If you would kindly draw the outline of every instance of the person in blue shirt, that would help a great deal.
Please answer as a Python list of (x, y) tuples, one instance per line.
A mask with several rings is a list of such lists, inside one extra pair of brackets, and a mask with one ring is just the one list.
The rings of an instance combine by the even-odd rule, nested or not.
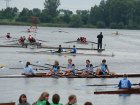
[(24, 69), (24, 73), (22, 74), (27, 75), (35, 75), (35, 71), (33, 69), (30, 65), (31, 65), (30, 62), (27, 62), (25, 68)]
[(76, 53), (77, 51), (76, 46), (74, 44), (71, 52), (72, 53)]
[(53, 67), (50, 69), (50, 73), (47, 75), (54, 75), (52, 74), (56, 75), (59, 74), (60, 70), (59, 62), (55, 60)]
[(119, 89), (130, 89), (132, 85), (130, 81), (127, 79), (127, 75), (125, 73), (122, 80), (121, 79), (118, 85)]
[(86, 67), (83, 71), (82, 75), (85, 76), (93, 73), (94, 72), (93, 69), (94, 71), (93, 67), (93, 66), (90, 62), (90, 60), (86, 60)]
[(76, 74), (75, 66), (72, 62), (72, 59), (68, 59), (68, 63), (66, 68), (65, 75), (75, 74), (74, 75)]
[(101, 64), (100, 67), (101, 68), (97, 68), (96, 75), (105, 75), (109, 74), (109, 70), (107, 64), (106, 65), (106, 61), (107, 60), (103, 59)]

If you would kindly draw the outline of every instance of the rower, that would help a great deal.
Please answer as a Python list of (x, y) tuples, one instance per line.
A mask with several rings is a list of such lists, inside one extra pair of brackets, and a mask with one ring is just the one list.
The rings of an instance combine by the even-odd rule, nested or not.
[(57, 52), (57, 53), (61, 53), (63, 50), (60, 44)]
[(30, 65), (31, 65), (30, 62), (27, 62), (25, 68), (24, 69), (24, 73), (22, 74), (27, 75), (35, 75), (35, 71), (33, 69)]
[(55, 61), (53, 66), (50, 70), (50, 73), (47, 75), (53, 75), (54, 74), (55, 75), (59, 74), (60, 70), (59, 62), (57, 61)]
[(94, 71), (93, 66), (90, 62), (90, 60), (86, 60), (86, 67), (82, 74), (82, 75), (86, 76), (84, 75), (88, 75), (94, 73), (93, 69)]
[(107, 60), (103, 59), (101, 64), (100, 67), (101, 68), (97, 68), (96, 75), (105, 75), (109, 74), (109, 70), (107, 64), (106, 65), (106, 61)]
[(127, 75), (125, 73), (122, 80), (121, 79), (118, 85), (119, 89), (130, 89), (132, 84), (131, 83), (127, 78)]
[(11, 38), (10, 33), (7, 33), (6, 37), (7, 39)]
[(32, 31), (29, 29), (27, 29), (27, 32), (30, 33)]
[(77, 50), (74, 44), (71, 52), (72, 53), (76, 53)]
[(68, 63), (66, 68), (65, 75), (75, 74), (74, 75), (76, 74), (75, 68), (75, 66), (72, 62), (72, 59), (68, 59)]

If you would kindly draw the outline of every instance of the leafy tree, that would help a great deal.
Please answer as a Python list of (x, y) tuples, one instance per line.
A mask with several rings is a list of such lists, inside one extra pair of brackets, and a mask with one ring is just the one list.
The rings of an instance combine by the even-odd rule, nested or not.
[(16, 7), (12, 8), (8, 7), (9, 8), (3, 9), (2, 10), (0, 13), (1, 14), (0, 18), (3, 19), (13, 19), (17, 16), (18, 12), (18, 9)]
[(110, 28), (112, 29), (116, 29), (117, 28), (117, 24), (115, 22), (111, 22), (113, 23), (110, 23)]
[(125, 28), (124, 23), (123, 22), (119, 22), (117, 26), (118, 29), (122, 29)]
[(37, 8), (34, 8), (32, 11), (33, 16), (40, 17), (41, 15), (41, 10)]
[[(43, 9), (41, 18), (46, 22), (53, 22), (53, 19), (57, 17), (59, 12), (58, 12), (57, 8), (58, 8), (60, 4), (60, 0), (45, 0), (44, 7), (44, 11)], [(43, 16), (43, 17), (42, 18), (42, 16)], [(45, 20), (45, 18), (46, 18), (46, 19)]]
[(82, 21), (80, 16), (78, 15), (73, 15), (71, 19), (70, 26), (71, 27), (76, 27), (74, 28), (78, 27), (77, 28), (81, 26), (82, 25)]
[(98, 21), (96, 24), (97, 28), (105, 28), (105, 23), (102, 21)]
[(82, 22), (84, 25), (88, 24), (89, 18), (89, 11), (87, 10), (78, 10), (76, 11), (77, 15), (79, 15), (81, 18)]
[(60, 11), (59, 9), (60, 21), (61, 21), (65, 23), (69, 24), (71, 20), (71, 16), (73, 15), (73, 12), (69, 10), (65, 10), (61, 9)]
[(19, 16), (16, 20), (16, 21), (25, 22), (30, 22), (31, 20), (31, 16), (33, 15), (32, 11), (26, 8), (22, 8), (24, 9), (20, 12)]

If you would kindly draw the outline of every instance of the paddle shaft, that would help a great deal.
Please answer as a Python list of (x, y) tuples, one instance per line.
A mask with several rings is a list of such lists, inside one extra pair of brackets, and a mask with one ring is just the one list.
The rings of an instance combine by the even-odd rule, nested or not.
[[(85, 85), (88, 86), (110, 86), (119, 85), (117, 84), (96, 84), (92, 85)], [(134, 85), (140, 85), (140, 83), (136, 84), (131, 84)]]

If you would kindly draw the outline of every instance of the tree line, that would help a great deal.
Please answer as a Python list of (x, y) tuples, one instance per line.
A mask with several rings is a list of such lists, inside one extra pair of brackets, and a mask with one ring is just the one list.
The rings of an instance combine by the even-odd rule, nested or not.
[(39, 24), (43, 23), (58, 24), (64, 24), (69, 27), (95, 27), (100, 28), (125, 29), (123, 28), (130, 29), (140, 29), (140, 0), (101, 0), (100, 4), (98, 5), (93, 6), (90, 10), (77, 10), (76, 13), (74, 13), (70, 10), (58, 9), (58, 8), (60, 5), (60, 0), (45, 0), (44, 4), (44, 8), (43, 10), (36, 8), (30, 10), (27, 8), (23, 8), (23, 9), (20, 13), (19, 11), (16, 7), (12, 8), (9, 7), (5, 9), (0, 10), (0, 20), (6, 19), (11, 21), (28, 23), (31, 22), (31, 17), (37, 17), (37, 23)]

